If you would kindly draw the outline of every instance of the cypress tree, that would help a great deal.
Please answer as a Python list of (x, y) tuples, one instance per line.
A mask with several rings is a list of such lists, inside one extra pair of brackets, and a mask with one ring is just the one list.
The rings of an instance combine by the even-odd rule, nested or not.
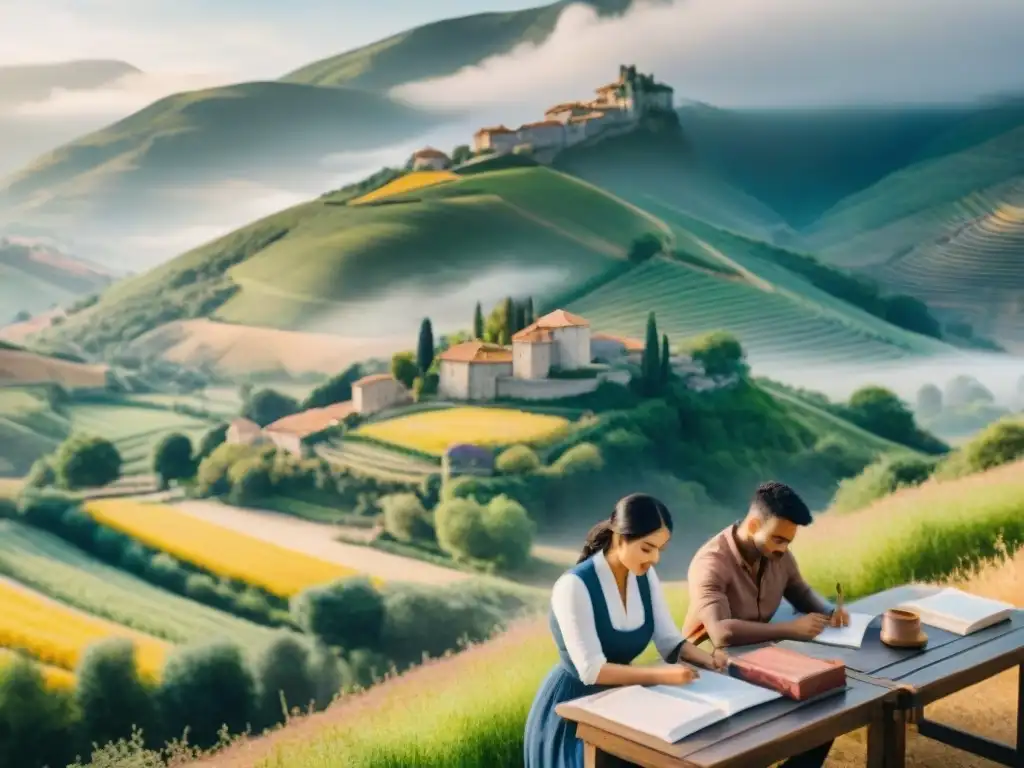
[(654, 312), (650, 312), (648, 317), (644, 350), (642, 355), (641, 370), (643, 383), (646, 391), (651, 392), (655, 391), (660, 377), (659, 342), (655, 316)]
[(669, 342), (667, 334), (662, 334), (662, 340), (660, 362), (660, 384), (665, 385), (669, 380), (671, 368)]
[(515, 333), (529, 325), (525, 318), (525, 305), (517, 302), (515, 305)]
[(431, 322), (429, 318), (424, 318), (421, 323), (417, 348), (417, 364), (421, 374), (426, 374), (432, 363), (434, 358), (434, 342)]
[(482, 314), (482, 310), (480, 302), (477, 302), (475, 308), (473, 320), (473, 338), (480, 341), (484, 336), (484, 319)]
[(515, 321), (515, 306), (511, 297), (507, 297), (504, 301), (502, 315), (503, 326), (501, 336), (501, 343), (505, 345), (511, 343), (511, 337), (515, 330), (513, 330)]
[[(531, 324), (535, 321), (533, 301), (532, 297), (528, 297), (525, 304), (524, 313), (524, 327), (525, 327)], [(1024, 393), (1024, 378), (1023, 376), (1021, 381), (1022, 387), (1021, 392)]]

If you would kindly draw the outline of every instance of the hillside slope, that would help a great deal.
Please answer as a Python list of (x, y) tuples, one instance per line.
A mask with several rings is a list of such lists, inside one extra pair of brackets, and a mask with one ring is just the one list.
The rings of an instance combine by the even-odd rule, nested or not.
[[(119, 235), (136, 230), (150, 235), (152, 229), (175, 225), (189, 226), (202, 206), (201, 186), (225, 183), (267, 185), (309, 184), (308, 174), (330, 153), (366, 150), (406, 139), (436, 123), (436, 118), (382, 95), (349, 88), (325, 88), (280, 82), (255, 82), (172, 95), (106, 128), (83, 137), (42, 156), (26, 168), (0, 182), (0, 228), (56, 236), (78, 243), (99, 239), (116, 228)], [(215, 202), (222, 209), (232, 208), (230, 195)], [(100, 259), (103, 252), (88, 252), (89, 258)]]
[(486, 58), (504, 53), (523, 43), (539, 44), (551, 34), (562, 11), (575, 2), (591, 6), (602, 16), (622, 13), (632, 4), (632, 0), (560, 0), (551, 4), (505, 13), (482, 13), (439, 21), (417, 27), (357, 49), (311, 63), (285, 76), (283, 81), (324, 86), (354, 86), (383, 92), (403, 83), (449, 75), (464, 67), (476, 64)]
[[(1024, 307), (1020, 304), (1024, 273), (1020, 268), (1021, 206), (1024, 202), (1024, 107), (1016, 123), (1004, 124), (983, 124), (954, 133), (935, 145), (926, 158), (906, 167), (835, 206), (804, 232), (807, 242), (827, 261), (872, 275), (894, 290), (908, 293), (934, 305), (948, 323), (969, 322), (974, 331), (993, 338), (1008, 348), (1020, 350), (1024, 344)], [(1002, 131), (993, 137), (986, 135), (993, 130)]]
[(114, 281), (110, 273), (62, 253), (56, 249), (39, 244), (15, 242), (0, 238), (0, 326), (4, 325), (22, 311), (34, 316), (56, 304), (62, 304), (81, 296), (99, 291)]

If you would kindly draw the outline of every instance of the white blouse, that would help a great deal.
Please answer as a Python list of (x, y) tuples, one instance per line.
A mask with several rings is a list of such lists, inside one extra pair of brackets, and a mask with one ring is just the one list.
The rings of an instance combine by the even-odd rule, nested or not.
[[(582, 682), (589, 685), (595, 683), (600, 670), (607, 661), (597, 634), (593, 606), (587, 587), (580, 577), (572, 573), (565, 573), (557, 580), (552, 590), (552, 607), (568, 654)], [(633, 573), (628, 573), (626, 589), (626, 603), (624, 607), (613, 573), (603, 553), (593, 555), (595, 569), (609, 613), (612, 625), (616, 630), (629, 631), (641, 627), (645, 621), (645, 614), (636, 577)], [(653, 567), (647, 571), (654, 623), (653, 643), (665, 661), (683, 640), (680, 629), (676, 626), (666, 603), (660, 582)]]

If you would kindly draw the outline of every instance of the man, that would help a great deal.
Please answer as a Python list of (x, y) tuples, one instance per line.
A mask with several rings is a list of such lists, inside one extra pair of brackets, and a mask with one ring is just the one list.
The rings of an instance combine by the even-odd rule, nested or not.
[[(789, 547), (799, 528), (811, 523), (810, 510), (793, 489), (783, 483), (769, 482), (758, 487), (745, 518), (717, 534), (698, 551), (691, 562), (688, 574), (690, 605), (682, 628), (683, 636), (695, 644), (710, 640), (715, 647), (738, 646), (788, 639), (811, 640), (827, 626), (843, 626), (850, 618), (844, 610), (836, 611), (811, 588), (802, 577)], [(810, 751), (793, 757), (784, 763), (785, 768), (821, 768), (833, 743), (829, 742)], [(791, 620), (770, 623), (784, 596), (801, 615)]]

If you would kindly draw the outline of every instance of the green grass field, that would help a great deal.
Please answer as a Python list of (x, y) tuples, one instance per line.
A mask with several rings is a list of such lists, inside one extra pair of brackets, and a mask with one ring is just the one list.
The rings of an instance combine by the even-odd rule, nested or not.
[(37, 458), (54, 450), (67, 431), (67, 423), (51, 411), (45, 397), (37, 388), (0, 388), (0, 477), (23, 477)]
[[(304, 731), (302, 740), (280, 741), (271, 756), (257, 763), (258, 768), (317, 768), (342, 761), (352, 768), (396, 768), (413, 765), (425, 768), (478, 767), (515, 764), (521, 757), (523, 725), (536, 688), (556, 658), (553, 641), (542, 622), (515, 629), (508, 637), (470, 651), (435, 671), (423, 670), (422, 685), (403, 685), (401, 695), (388, 696), (386, 684), (375, 697), (376, 706), (354, 708), (322, 731)], [(793, 547), (805, 576), (824, 594), (830, 594), (839, 579), (852, 599), (909, 581), (941, 578), (962, 564), (965, 551), (977, 559), (995, 555), (1000, 532), (1012, 550), (1024, 542), (1024, 465), (1017, 464), (956, 482), (905, 491), (854, 515), (822, 518), (798, 538)], [(685, 615), (686, 592), (672, 587), (666, 591), (677, 622)], [(654, 660), (652, 648), (641, 658)], [(845, 542), (837, 553), (835, 541)]]
[(202, 642), (217, 636), (226, 637), (247, 647), (257, 648), (273, 637), (273, 631), (150, 585), (122, 570), (106, 565), (50, 534), (9, 521), (0, 521), (0, 573), (25, 584), (53, 598), (84, 611), (175, 643)]
[(113, 442), (122, 456), (122, 475), (144, 474), (150, 472), (150, 463), (154, 447), (163, 436), (172, 432), (178, 432), (187, 435), (195, 444), (215, 423), (167, 410), (135, 407), (126, 404), (80, 403), (68, 406), (67, 410), (72, 431), (100, 436)]
[(334, 466), (346, 469), (356, 474), (397, 482), (414, 483), (422, 482), (427, 475), (441, 471), (437, 463), (405, 453), (391, 450), (384, 446), (360, 441), (340, 440), (339, 441), (317, 445), (317, 454)]

